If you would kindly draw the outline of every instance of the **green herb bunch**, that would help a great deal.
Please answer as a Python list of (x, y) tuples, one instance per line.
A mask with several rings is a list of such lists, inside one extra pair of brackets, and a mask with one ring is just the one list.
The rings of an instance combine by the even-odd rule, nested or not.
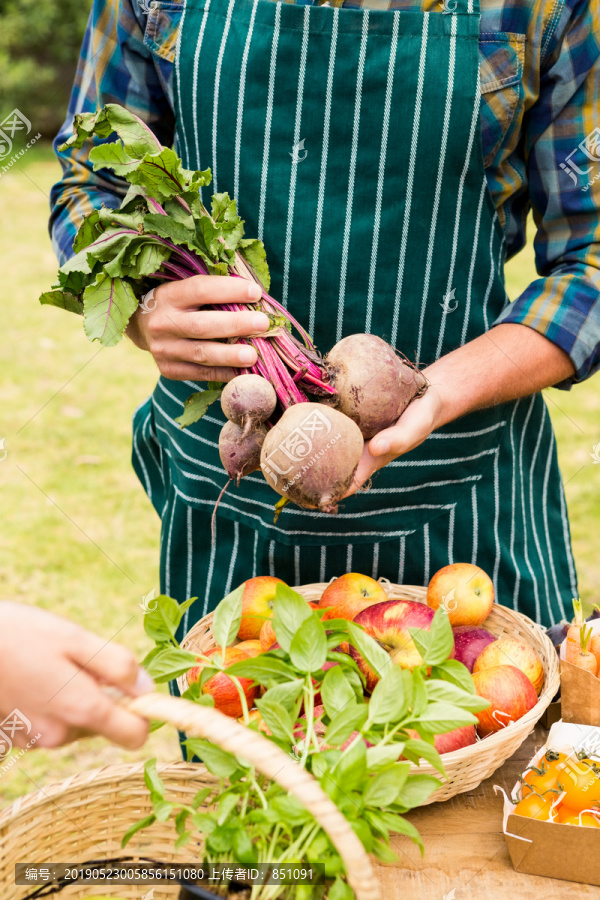
[[(385, 650), (356, 623), (340, 619), (322, 621), (323, 610), (312, 610), (304, 599), (284, 583), (277, 586), (272, 623), (280, 647), (225, 667), (224, 652), (208, 657), (181, 649), (175, 637), (184, 612), (193, 600), (179, 606), (171, 597), (158, 597), (156, 609), (145, 616), (145, 630), (157, 645), (143, 662), (157, 683), (182, 675), (201, 660), (206, 664), (198, 681), (192, 683), (182, 696), (199, 703), (213, 705), (212, 696), (202, 693), (202, 686), (219, 671), (226, 671), (238, 687), (247, 726), (257, 730), (258, 723), (251, 720), (240, 678), (250, 678), (265, 690), (256, 705), (270, 734), (265, 737), (290, 755), (290, 765), (300, 765), (312, 774), (345, 816), (367, 851), (386, 863), (398, 859), (389, 845), (391, 833), (407, 834), (424, 851), (418, 832), (403, 814), (425, 802), (442, 781), (411, 766), (424, 759), (445, 776), (443, 763), (433, 744), (435, 735), (478, 722), (474, 714), (489, 704), (475, 694), (472, 677), (463, 664), (449, 657), (453, 647), (452, 631), (444, 608), (437, 610), (429, 631), (409, 629), (424, 663), (411, 671), (394, 666)], [(351, 900), (353, 893), (346, 880), (343, 861), (329, 839), (302, 805), (243, 761), (206, 740), (188, 739), (185, 744), (189, 758), (196, 754), (216, 779), (214, 788), (205, 788), (188, 807), (168, 800), (153, 759), (146, 767), (146, 779), (154, 804), (154, 814), (128, 830), (125, 842), (139, 829), (174, 816), (179, 848), (193, 841), (204, 863), (325, 863), (329, 900)], [(217, 645), (223, 649), (236, 641), (242, 614), (243, 584), (226, 597), (215, 610), (212, 631)], [(262, 885), (252, 887), (252, 898), (315, 897), (313, 886)], [(352, 657), (338, 649), (342, 641), (352, 644), (380, 677), (370, 697), (364, 695), (364, 679)], [(319, 691), (323, 712), (315, 716), (315, 696)], [(337, 663), (324, 671), (325, 662)]]

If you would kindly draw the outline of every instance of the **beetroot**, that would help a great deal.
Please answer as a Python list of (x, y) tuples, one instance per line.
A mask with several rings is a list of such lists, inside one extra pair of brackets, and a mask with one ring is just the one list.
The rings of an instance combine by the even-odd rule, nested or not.
[(377, 336), (369, 334), (356, 334), (344, 338), (334, 346), (325, 359), (325, 365), (331, 383), (338, 393), (330, 402), (357, 424), (365, 441), (394, 424), (411, 401), (426, 391), (427, 383), (425, 377), (417, 370), (402, 360), (391, 346)]
[(238, 485), (241, 478), (260, 467), (260, 454), (267, 432), (266, 426), (258, 424), (247, 430), (234, 422), (228, 421), (222, 428), (219, 437), (219, 453), (222, 464), (230, 478), (235, 478)]
[(287, 409), (265, 438), (261, 454), (261, 468), (266, 479), (276, 492), (305, 508), (331, 513), (337, 512), (337, 504), (349, 488), (363, 450), (364, 443), (358, 426), (340, 411), (318, 403), (299, 403)]
[(249, 431), (252, 426), (266, 421), (274, 412), (277, 402), (277, 396), (271, 383), (261, 376), (256, 374), (243, 374), (237, 376), (225, 385), (221, 397), (221, 405), (224, 415), (232, 422), (244, 428), (245, 432)]
[(478, 655), (492, 642), (497, 638), (483, 627), (464, 625), (462, 626), (455, 626), (453, 630), (455, 641), (455, 659), (461, 662), (472, 672), (475, 661)]

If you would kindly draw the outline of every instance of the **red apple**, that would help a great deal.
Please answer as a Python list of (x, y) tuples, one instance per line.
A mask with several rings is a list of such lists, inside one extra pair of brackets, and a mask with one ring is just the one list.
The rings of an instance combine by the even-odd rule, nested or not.
[(353, 620), (358, 613), (372, 605), (387, 601), (388, 597), (382, 585), (371, 577), (356, 573), (347, 573), (337, 578), (327, 586), (320, 599), (318, 605), (323, 609), (327, 609), (322, 620), (337, 618)]
[[(236, 685), (225, 672), (220, 672), (208, 679), (202, 689), (202, 694), (209, 694), (213, 697), (215, 708), (227, 715), (236, 718), (243, 714), (242, 703)], [(225, 648), (225, 665), (228, 666), (249, 658), (249, 654), (244, 650), (240, 650), (237, 646)], [(239, 680), (245, 695), (248, 707), (252, 707), (259, 688), (249, 678), (240, 678)], [(210, 662), (199, 660), (200, 665), (188, 671), (188, 683), (199, 680), (200, 674), (205, 667), (210, 666)], [(221, 647), (206, 652), (206, 656), (210, 658), (215, 655), (221, 656)]]
[(242, 602), (242, 618), (238, 632), (238, 636), (242, 641), (250, 639), (259, 639), (262, 626), (264, 622), (272, 617), (273, 607), (277, 585), (285, 583), (280, 579), (272, 576), (259, 576), (245, 581)]
[[(353, 620), (357, 614), (367, 607), (378, 603), (387, 601), (388, 597), (382, 585), (371, 577), (357, 573), (346, 573), (336, 579), (327, 586), (319, 601), (319, 606), (326, 611), (323, 616), (323, 620), (338, 618)], [(348, 642), (342, 642), (335, 650), (348, 654), (350, 650)]]
[[(429, 630), (434, 614), (433, 610), (423, 603), (407, 600), (389, 600), (366, 608), (353, 619), (356, 623), (362, 625), (367, 633), (381, 644), (387, 651), (393, 664), (404, 668), (411, 669), (422, 664), (423, 660), (409, 632), (409, 628)], [(379, 678), (355, 648), (351, 646), (350, 653), (367, 679), (367, 690), (372, 691)]]
[(434, 745), (440, 755), (454, 751), (473, 744), (476, 742), (476, 730), (473, 724), (468, 726), (460, 727), (449, 732), (441, 734), (435, 735), (434, 740)]
[(472, 672), (474, 663), (481, 652), (491, 643), (497, 640), (495, 636), (484, 628), (465, 625), (463, 626), (457, 626), (453, 628), (455, 644), (455, 654), (454, 658), (461, 662)]
[(276, 637), (271, 620), (267, 619), (263, 624), (260, 633), (260, 644), (263, 651), (270, 649), (272, 645), (276, 643)]
[(465, 563), (456, 563), (444, 567), (434, 574), (427, 589), (427, 604), (435, 610), (442, 606), (446, 609), (452, 626), (467, 625), (476, 626), (482, 624), (491, 611), (494, 600), (494, 588), (490, 578), (480, 567)]
[(254, 639), (250, 640), (246, 640), (234, 645), (236, 650), (242, 651), (249, 657), (255, 657), (261, 654), (263, 651), (260, 640)]
[[(454, 751), (473, 744), (476, 742), (476, 730), (474, 725), (470, 725), (457, 728), (449, 732), (438, 734), (434, 736), (434, 746), (440, 755)], [(421, 739), (417, 731), (410, 729), (406, 729), (412, 739)]]
[(477, 656), (473, 669), (474, 673), (497, 666), (506, 665), (514, 666), (519, 669), (528, 677), (539, 696), (544, 682), (544, 671), (542, 663), (533, 648), (523, 641), (505, 638), (501, 638), (491, 643)]
[(490, 707), (475, 714), (479, 720), (478, 733), (483, 737), (498, 731), (520, 718), (536, 705), (538, 697), (530, 679), (517, 667), (510, 665), (499, 665), (473, 673), (476, 694), (490, 701)]

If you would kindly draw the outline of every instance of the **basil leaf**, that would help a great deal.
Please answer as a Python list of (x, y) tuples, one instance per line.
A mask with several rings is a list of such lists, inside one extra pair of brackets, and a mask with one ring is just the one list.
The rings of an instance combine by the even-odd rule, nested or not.
[(304, 620), (296, 632), (291, 642), (289, 651), (292, 664), (302, 672), (313, 672), (321, 670), (327, 656), (327, 642), (325, 628), (320, 619), (316, 616), (310, 615), (310, 617)]
[(343, 752), (335, 767), (323, 780), (323, 785), (327, 784), (327, 778), (331, 779), (342, 796), (355, 787), (361, 787), (366, 774), (366, 747), (363, 740), (359, 740)]
[(157, 762), (156, 757), (147, 761), (144, 767), (144, 779), (146, 786), (151, 793), (153, 793), (162, 799), (164, 799), (165, 789), (164, 785), (157, 771)]
[(410, 687), (408, 683), (412, 680), (410, 672), (404, 670), (394, 665), (385, 671), (383, 676), (374, 688), (369, 705), (369, 718), (370, 722), (382, 724), (389, 722), (395, 722), (401, 719), (406, 713), (408, 709), (408, 698), (410, 694)]
[(274, 702), (280, 704), (286, 709), (288, 713), (293, 714), (298, 700), (303, 688), (303, 681), (299, 679), (294, 679), (293, 681), (277, 684), (269, 688), (262, 697), (262, 701)]
[(356, 699), (355, 691), (341, 666), (335, 666), (326, 671), (320, 690), (323, 704), (327, 713), (331, 718), (350, 703), (354, 703)]
[(242, 826), (234, 833), (233, 844), (233, 851), (236, 862), (246, 865), (254, 865), (257, 861), (257, 855), (250, 836)]
[(472, 676), (468, 669), (464, 664), (457, 660), (450, 659), (437, 666), (432, 667), (431, 677), (448, 681), (453, 683), (464, 690), (470, 693), (475, 693), (475, 688)]
[(398, 834), (403, 834), (411, 838), (420, 848), (422, 857), (425, 851), (419, 832), (413, 824), (401, 816), (397, 814), (386, 811), (382, 811), (380, 814), (382, 821), (390, 830)]
[(354, 900), (354, 893), (348, 884), (342, 880), (341, 876), (337, 875), (335, 881), (331, 887), (330, 887), (327, 895), (329, 900)]
[(198, 756), (209, 771), (216, 776), (222, 778), (229, 778), (240, 766), (240, 764), (234, 755), (229, 753), (211, 742), (203, 739), (192, 738), (185, 741), (184, 743), (190, 754)]
[(271, 679), (278, 680), (287, 681), (295, 678), (296, 674), (292, 668), (286, 663), (271, 654), (261, 654), (260, 656), (237, 662), (227, 668), (228, 673), (240, 677), (250, 678), (261, 684), (267, 684)]
[(367, 719), (368, 707), (366, 703), (358, 704), (353, 703), (348, 705), (332, 718), (325, 735), (325, 743), (336, 746), (344, 743), (354, 731), (360, 729)]
[(418, 668), (414, 668), (411, 673), (413, 692), (411, 703), (411, 711), (413, 718), (419, 717), (427, 707), (428, 701), (426, 686), (422, 671)]
[(393, 665), (388, 654), (379, 644), (358, 625), (353, 622), (348, 622), (347, 626), (350, 643), (358, 650), (375, 673), (381, 677), (386, 670)]
[(445, 775), (445, 771), (442, 760), (440, 755), (433, 745), (423, 740), (413, 739), (409, 739), (404, 744), (402, 752), (405, 757), (418, 765), (420, 757), (432, 765), (443, 775)]
[(409, 775), (398, 795), (395, 802), (407, 809), (412, 809), (421, 805), (432, 793), (441, 784), (440, 780), (432, 776), (431, 775)]
[(147, 635), (156, 642), (169, 641), (175, 635), (181, 619), (180, 608), (176, 600), (165, 595), (160, 595), (152, 600), (150, 596), (146, 598), (148, 611), (144, 614), (144, 629)]
[(426, 682), (427, 693), (430, 700), (444, 700), (471, 712), (477, 712), (489, 707), (490, 702), (482, 698), (477, 695), (464, 690), (448, 681), (430, 678)]
[(382, 768), (387, 767), (390, 763), (398, 761), (400, 754), (401, 756), (403, 744), (388, 744), (386, 745), (376, 745), (371, 747), (367, 747), (366, 755), (367, 761), (367, 767), (370, 772), (374, 772)]
[(259, 710), (266, 725), (275, 737), (294, 742), (293, 723), (290, 713), (282, 704), (272, 700), (267, 699), (266, 696), (261, 699), (257, 699), (256, 705)]
[(131, 839), (137, 832), (150, 826), (156, 821), (156, 816), (152, 814), (133, 824), (124, 834), (121, 843), (121, 848), (125, 848)]
[(429, 647), (425, 655), (424, 660), (427, 665), (438, 665), (445, 661), (450, 655), (454, 647), (454, 638), (448, 615), (445, 609), (441, 606), (436, 611), (431, 623), (429, 631)]
[(223, 648), (223, 662), (224, 660), (224, 649), (229, 646), (237, 636), (240, 626), (242, 615), (242, 601), (245, 585), (244, 582), (220, 601), (214, 611), (212, 627), (213, 636), (218, 647)]
[(467, 725), (476, 725), (478, 721), (473, 714), (450, 703), (442, 701), (435, 701), (428, 704), (427, 708), (418, 716), (418, 724), (426, 731), (436, 734), (445, 733)]
[(291, 589), (288, 585), (278, 582), (273, 605), (273, 615), (272, 622), (277, 641), (284, 650), (289, 653), (292, 640), (303, 622), (313, 614), (306, 600), (299, 594)]
[(424, 662), (429, 652), (431, 644), (431, 636), (430, 632), (422, 628), (408, 628), (409, 633)]
[(197, 663), (197, 659), (195, 655), (187, 651), (172, 647), (168, 647), (159, 651), (146, 665), (146, 669), (156, 683), (163, 683), (184, 674)]
[(377, 774), (369, 780), (363, 795), (365, 805), (377, 808), (387, 806), (394, 803), (407, 779), (411, 768), (409, 762), (401, 762), (392, 765)]

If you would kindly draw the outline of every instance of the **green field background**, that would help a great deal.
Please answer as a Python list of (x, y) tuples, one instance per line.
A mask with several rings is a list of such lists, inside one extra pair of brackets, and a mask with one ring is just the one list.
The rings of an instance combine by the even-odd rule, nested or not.
[[(48, 146), (34, 147), (0, 179), (0, 242), (3, 264), (3, 318), (0, 336), (0, 433), (7, 455), (0, 465), (0, 502), (3, 513), (0, 534), (0, 597), (37, 605), (70, 617), (102, 635), (128, 644), (141, 659), (150, 646), (143, 632), (142, 597), (158, 586), (159, 521), (130, 467), (131, 418), (135, 408), (151, 392), (157, 373), (151, 358), (125, 341), (109, 351), (87, 342), (79, 318), (37, 303), (38, 294), (53, 282), (57, 266), (47, 233), (49, 190), (59, 171)], [(595, 379), (566, 392), (551, 389), (545, 392), (556, 431), (570, 515), (581, 594), (587, 604), (600, 601), (596, 578), (599, 570), (595, 538), (600, 520), (600, 465), (594, 465), (591, 453), (600, 440), (600, 393)], [(145, 749), (135, 753), (122, 751), (94, 738), (60, 750), (28, 752), (0, 777), (0, 797), (4, 805), (17, 796), (86, 769), (156, 755), (165, 761), (179, 755), (175, 733), (165, 729), (153, 735)], [(507, 268), (508, 292), (514, 299), (535, 275), (533, 250), (530, 244)]]

